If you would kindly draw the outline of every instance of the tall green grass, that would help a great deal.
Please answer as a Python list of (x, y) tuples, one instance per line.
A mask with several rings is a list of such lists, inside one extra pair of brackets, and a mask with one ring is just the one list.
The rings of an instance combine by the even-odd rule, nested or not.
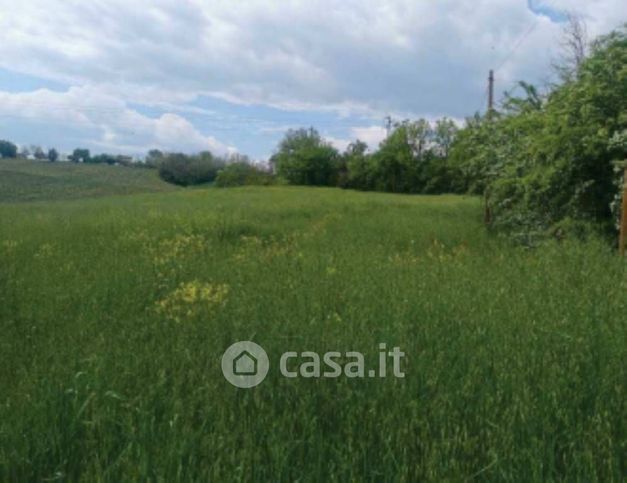
[[(624, 265), (603, 243), (564, 243), (529, 251), (488, 236), (482, 226), (479, 201), (462, 197), (414, 197), (293, 188), (248, 188), (183, 192), (55, 203), (0, 205), (0, 480), (126, 481), (130, 480), (195, 481), (460, 480), (526, 481), (541, 480), (619, 481), (624, 477), (627, 284)], [(372, 364), (381, 341), (405, 351), (405, 379), (285, 379), (276, 370), (283, 351), (362, 351)], [(239, 340), (252, 340), (266, 348), (272, 365), (267, 380), (252, 390), (235, 389), (222, 377), (219, 360), (226, 347)], [(179, 301), (184, 314), (179, 322), (157, 307), (183, 284), (229, 288), (223, 300), (213, 305)]]
[(67, 162), (47, 162), (18, 159), (0, 159), (0, 202), (46, 201), (65, 200), (116, 195), (122, 195), (149, 192), (166, 192), (173, 191), (177, 188), (161, 180), (155, 169), (144, 169), (98, 164), (79, 164)]

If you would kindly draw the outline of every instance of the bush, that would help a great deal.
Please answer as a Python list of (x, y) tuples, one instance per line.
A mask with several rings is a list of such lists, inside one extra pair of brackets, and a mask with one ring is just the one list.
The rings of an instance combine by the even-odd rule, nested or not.
[(554, 88), (546, 97), (540, 97), (534, 87), (521, 81), (522, 97), (507, 96), (502, 111), (480, 118), (471, 119), (454, 144), (451, 160), (464, 174), (466, 189), (474, 193), (485, 193), (493, 210), (492, 224), (496, 228), (514, 234), (516, 238), (540, 238), (552, 234), (559, 238), (570, 236), (582, 238), (588, 235), (585, 223), (614, 238), (617, 200), (620, 196), (620, 183), (616, 182), (615, 163), (627, 157), (627, 143), (622, 140), (627, 128), (627, 29), (623, 28), (594, 42), (590, 56), (582, 62), (574, 79)]
[(275, 180), (274, 176), (270, 173), (258, 167), (246, 162), (235, 162), (226, 166), (218, 172), (215, 182), (216, 186), (221, 187), (231, 187), (249, 185), (267, 185), (274, 184)]
[(188, 186), (209, 183), (215, 180), (219, 169), (223, 166), (223, 162), (209, 153), (205, 152), (194, 156), (189, 156), (181, 153), (169, 154), (160, 163), (158, 167), (159, 175), (164, 181), (181, 186)]

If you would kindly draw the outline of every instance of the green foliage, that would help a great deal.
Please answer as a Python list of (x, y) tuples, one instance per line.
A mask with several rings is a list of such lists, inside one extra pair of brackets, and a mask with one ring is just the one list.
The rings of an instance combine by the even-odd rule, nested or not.
[(398, 193), (438, 193), (455, 192), (460, 184), (457, 180), (459, 173), (448, 164), (449, 151), (457, 133), (457, 127), (451, 119), (443, 118), (433, 126), (426, 120), (398, 122), (391, 134), (374, 153), (370, 153), (366, 144), (358, 140), (350, 144), (342, 155), (322, 139), (315, 129), (290, 131), (280, 143), (277, 154), (272, 157), (271, 162), (277, 174), (292, 184), (337, 186), (350, 189), (384, 191)]
[(246, 161), (236, 161), (228, 164), (218, 172), (215, 182), (215, 185), (219, 187), (230, 187), (250, 185), (269, 185), (274, 184), (275, 180), (271, 173)]
[(145, 166), (153, 168), (157, 168), (160, 163), (165, 159), (165, 155), (162, 151), (155, 149), (149, 151), (145, 159)]
[(445, 118), (440, 120), (433, 127), (427, 120), (407, 121), (397, 124), (389, 137), (382, 142), (378, 150), (372, 154), (367, 154), (365, 144), (358, 142), (349, 146), (343, 157), (344, 179), (340, 186), (354, 189), (384, 191), (398, 193), (425, 193), (429, 194), (455, 192), (459, 184), (455, 178), (459, 176), (448, 163), (449, 151), (458, 129), (452, 120)]
[(88, 149), (77, 148), (73, 152), (73, 154), (69, 157), (72, 162), (77, 163), (89, 163), (91, 160), (91, 155)]
[(0, 158), (13, 158), (17, 157), (18, 150), (16, 145), (8, 141), (0, 140)]
[(59, 154), (57, 150), (53, 148), (52, 148), (50, 149), (49, 149), (46, 158), (47, 156), (48, 161), (52, 162), (56, 162), (58, 160), (59, 156)]
[(421, 160), (415, 154), (410, 123), (406, 122), (397, 127), (387, 139), (381, 143), (379, 150), (373, 154), (374, 180), (374, 189), (380, 191), (386, 191), (395, 193), (412, 192), (417, 183), (418, 171), (418, 164)]
[[(487, 234), (482, 228), (479, 199), (453, 196), (407, 196), (287, 187), (245, 188), (234, 190), (200, 190), (54, 203), (0, 205), (0, 444), (0, 481), (543, 481), (622, 481), (624, 474), (626, 351), (626, 272), (612, 249), (597, 241), (552, 243), (530, 252)], [(380, 342), (406, 351), (405, 378), (284, 379), (278, 372), (278, 361), (283, 351), (361, 351), (376, 368)], [(272, 367), (264, 383), (251, 390), (235, 389), (221, 376), (220, 359), (225, 349), (237, 340), (254, 340), (267, 350)], [(119, 167), (21, 162), (52, 173), (64, 168), (120, 176), (157, 174)], [(221, 294), (220, 304), (205, 305), (176, 296), (183, 287), (211, 287)]]
[(433, 141), (438, 150), (438, 154), (444, 158), (448, 158), (449, 156), (451, 147), (457, 136), (459, 129), (453, 120), (452, 120), (445, 117), (437, 120), (433, 129)]
[(117, 163), (119, 157), (104, 153), (91, 157), (88, 162), (96, 164), (106, 164), (113, 165)]
[(323, 140), (315, 129), (311, 128), (309, 130), (305, 129), (293, 130), (288, 131), (284, 138), (279, 144), (278, 151), (271, 159), (271, 163), (274, 167), (278, 175), (286, 179), (290, 184), (299, 185), (322, 186), (333, 186), (337, 183), (340, 165), (339, 154), (335, 148)]
[(189, 186), (209, 183), (215, 180), (219, 170), (224, 166), (224, 162), (220, 159), (215, 157), (209, 152), (203, 152), (199, 154), (190, 156), (180, 153), (169, 154), (159, 163), (158, 168), (159, 175), (164, 181), (181, 186)]
[(522, 97), (507, 96), (502, 112), (469, 120), (467, 127), (460, 132), (453, 146), (451, 160), (463, 174), (464, 188), (473, 193), (486, 193), (492, 206), (494, 226), (525, 237), (538, 238), (564, 230), (556, 228), (562, 220), (592, 223), (605, 232), (612, 229), (614, 218), (611, 210), (617, 195), (614, 161), (626, 155), (620, 137), (627, 127), (627, 35), (624, 29), (596, 41), (588, 58), (582, 61), (577, 75), (542, 98), (533, 86), (521, 82)]
[(349, 145), (341, 158), (338, 185), (343, 188), (349, 188), (365, 190), (369, 190), (374, 189), (374, 175), (372, 167), (371, 158), (368, 154), (368, 147), (366, 143), (357, 140)]

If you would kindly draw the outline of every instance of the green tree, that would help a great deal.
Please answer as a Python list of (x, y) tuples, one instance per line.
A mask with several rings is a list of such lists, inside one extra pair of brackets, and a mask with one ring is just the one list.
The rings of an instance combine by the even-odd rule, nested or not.
[(89, 163), (91, 160), (91, 155), (89, 149), (76, 148), (73, 152), (74, 153), (70, 156), (70, 160), (75, 163)]
[(420, 119), (412, 122), (408, 121), (405, 121), (400, 125), (405, 129), (406, 133), (407, 141), (412, 148), (413, 153), (417, 160), (421, 160), (429, 148), (429, 145), (433, 137), (434, 132), (429, 122), (424, 119)]
[(47, 159), (51, 162), (55, 162), (58, 160), (59, 156), (59, 154), (56, 149), (52, 148), (50, 150), (49, 148), (47, 155)]
[(416, 161), (413, 154), (413, 147), (409, 142), (406, 126), (400, 125), (394, 130), (387, 139), (382, 142), (378, 151), (372, 157), (372, 163), (374, 184), (374, 189), (379, 191), (400, 192), (410, 192), (416, 180)]
[(146, 166), (152, 167), (156, 167), (166, 158), (163, 152), (157, 149), (151, 149), (148, 153), (145, 159)]
[(387, 139), (382, 142), (379, 149), (372, 157), (372, 163), (375, 190), (403, 193), (417, 193), (421, 192), (425, 184), (422, 174), (425, 162), (430, 155), (430, 147), (433, 131), (428, 121), (421, 119), (416, 121), (407, 120), (396, 124), (394, 130)]
[(446, 117), (437, 120), (433, 132), (433, 142), (437, 149), (438, 153), (441, 157), (448, 158), (451, 148), (459, 129), (454, 121)]
[(373, 170), (371, 161), (371, 157), (368, 153), (368, 144), (358, 140), (348, 146), (342, 157), (342, 166), (340, 170), (340, 186), (342, 187), (363, 190), (370, 190), (374, 189), (373, 178)]
[(0, 140), (0, 158), (13, 158), (17, 157), (18, 150), (16, 145), (8, 141), (4, 140)]
[(339, 154), (335, 148), (323, 140), (315, 129), (309, 129), (289, 130), (279, 145), (277, 152), (271, 159), (271, 164), (278, 175), (285, 178), (290, 184), (301, 185), (328, 186), (336, 184), (339, 170)]

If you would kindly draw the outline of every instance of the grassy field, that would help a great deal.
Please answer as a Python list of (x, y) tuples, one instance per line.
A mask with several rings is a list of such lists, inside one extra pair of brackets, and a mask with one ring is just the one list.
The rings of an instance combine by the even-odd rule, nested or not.
[(0, 159), (0, 202), (42, 201), (59, 200), (150, 192), (161, 192), (174, 191), (174, 187), (160, 180), (155, 170), (135, 169), (119, 166), (97, 165), (82, 165), (71, 163), (54, 163), (7, 159)]
[[(555, 244), (530, 252), (488, 235), (482, 226), (480, 201), (463, 197), (417, 197), (296, 188), (247, 188), (227, 190), (213, 189), (41, 203), (0, 203), (0, 481), (233, 481), (468, 481), (621, 481), (625, 474), (627, 274), (612, 249), (596, 242)], [(381, 342), (405, 351), (404, 378), (287, 379), (280, 375), (276, 364), (283, 351), (361, 351), (371, 363)], [(219, 363), (225, 349), (238, 340), (253, 340), (265, 348), (272, 364), (267, 379), (257, 387), (247, 390), (234, 388), (223, 377)], [(2, 193), (3, 199), (31, 197)]]

